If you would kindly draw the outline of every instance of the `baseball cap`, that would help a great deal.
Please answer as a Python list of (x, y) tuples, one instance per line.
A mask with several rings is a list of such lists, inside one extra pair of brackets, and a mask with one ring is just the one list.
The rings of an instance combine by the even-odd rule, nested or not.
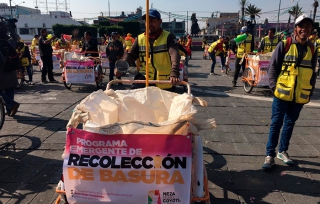
[(295, 22), (295, 26), (296, 26), (302, 22), (302, 21), (306, 19), (312, 22), (310, 23), (313, 23), (313, 20), (305, 14), (301, 14), (296, 20)]
[(225, 38), (225, 36), (219, 36), (219, 39), (223, 38), (224, 40)]
[[(161, 19), (161, 15), (160, 14), (157, 10), (153, 9), (149, 9), (149, 17), (153, 17), (159, 19)], [(142, 20), (145, 20), (146, 19), (146, 15), (145, 13), (142, 17)]]
[(247, 32), (247, 26), (243, 26), (241, 29), (241, 32)]
[(117, 34), (117, 32), (113, 32), (112, 31), (111, 36), (116, 36)]

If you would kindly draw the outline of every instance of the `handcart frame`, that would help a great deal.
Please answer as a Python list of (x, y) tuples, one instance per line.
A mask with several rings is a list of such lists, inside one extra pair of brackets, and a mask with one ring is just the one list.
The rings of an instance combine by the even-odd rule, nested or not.
[(246, 53), (244, 57), (245, 63), (246, 63), (244, 73), (243, 71), (242, 78), (243, 86), (244, 90), (246, 93), (250, 93), (253, 89), (254, 87), (258, 87), (260, 84), (260, 76), (263, 75), (267, 75), (267, 69), (263, 70), (260, 67), (260, 61), (252, 58), (249, 58), (248, 55), (255, 55), (264, 54), (262, 53), (257, 53), (259, 54), (253, 53)]
[[(95, 81), (97, 89), (101, 89), (104, 87), (103, 82), (103, 77), (104, 79), (102, 68), (100, 64), (101, 64), (101, 60), (100, 57), (94, 57), (88, 56), (87, 58), (95, 61), (94, 62)], [(62, 83), (63, 82), (66, 89), (71, 90), (73, 83), (67, 83), (65, 75), (66, 75), (66, 69), (65, 64), (64, 62), (64, 66), (61, 78)], [(82, 52), (81, 55), (83, 55), (87, 53), (91, 54), (95, 54), (98, 52)], [(79, 54), (78, 52), (77, 54)]]
[[(210, 195), (208, 185), (208, 179), (206, 169), (203, 160), (203, 152), (202, 140), (199, 135), (192, 135), (192, 171), (191, 179), (190, 204), (196, 204), (194, 203), (205, 204), (210, 204)], [(54, 204), (59, 204), (62, 200), (64, 203), (68, 203), (67, 199), (63, 179), (63, 175), (56, 189), (56, 193), (59, 194)], [(146, 80), (113, 80), (107, 84), (106, 89), (110, 89), (112, 84), (117, 83), (146, 83)], [(179, 123), (173, 130), (173, 132), (176, 132), (185, 125), (189, 125), (189, 122), (185, 121)], [(171, 83), (170, 81), (150, 80), (149, 81), (150, 84), (166, 84)], [(190, 85), (186, 82), (182, 81), (183, 82), (179, 82), (179, 85), (185, 85), (188, 89), (187, 93), (191, 95), (191, 89)]]

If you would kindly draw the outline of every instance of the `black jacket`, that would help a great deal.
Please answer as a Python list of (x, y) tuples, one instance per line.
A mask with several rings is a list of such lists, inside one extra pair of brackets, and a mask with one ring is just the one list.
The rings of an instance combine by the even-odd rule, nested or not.
[(115, 62), (119, 59), (121, 59), (124, 53), (124, 49), (122, 44), (119, 40), (115, 40), (117, 41), (110, 42), (107, 47), (106, 50), (106, 54), (110, 62)]

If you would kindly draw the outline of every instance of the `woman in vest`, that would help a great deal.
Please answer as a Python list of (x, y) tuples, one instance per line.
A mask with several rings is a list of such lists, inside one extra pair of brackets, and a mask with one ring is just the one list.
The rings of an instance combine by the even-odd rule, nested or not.
[[(313, 25), (313, 21), (307, 15), (303, 14), (296, 19), (294, 31), (295, 35), (291, 38), (281, 41), (276, 48), (271, 59), (268, 73), (270, 86), (274, 96), (272, 107), (272, 120), (270, 125), (269, 138), (266, 147), (266, 158), (262, 168), (269, 169), (275, 164), (274, 157), (276, 157), (281, 160), (286, 164), (293, 165), (294, 163), (287, 152), (295, 123), (297, 120), (304, 104), (308, 103), (315, 87), (316, 77), (315, 69), (317, 61), (317, 52), (316, 52), (313, 44), (308, 41)], [(279, 137), (281, 128), (282, 128), (278, 152), (275, 151), (278, 144)]]
[(25, 70), (23, 69), (26, 68), (27, 70), (27, 71), (29, 79), (28, 84), (30, 85), (34, 85), (33, 80), (33, 73), (31, 67), (31, 57), (30, 52), (28, 46), (21, 42), (18, 42), (16, 52), (20, 55), (20, 59), (22, 67), (22, 72), (23, 74)]

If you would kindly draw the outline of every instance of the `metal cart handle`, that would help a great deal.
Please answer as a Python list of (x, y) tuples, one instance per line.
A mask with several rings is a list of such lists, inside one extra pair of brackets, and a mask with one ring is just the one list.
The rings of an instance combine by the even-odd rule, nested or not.
[[(112, 84), (117, 83), (134, 84), (132, 83), (145, 84), (146, 82), (146, 80), (125, 80), (115, 79), (117, 80), (113, 80), (108, 83), (106, 88), (107, 90), (110, 89)], [(149, 83), (152, 84), (171, 84), (171, 82), (167, 80), (149, 80)], [(191, 94), (191, 88), (190, 84), (184, 81), (181, 81), (177, 84), (180, 85), (185, 85), (187, 88), (187, 93), (190, 94)]]

